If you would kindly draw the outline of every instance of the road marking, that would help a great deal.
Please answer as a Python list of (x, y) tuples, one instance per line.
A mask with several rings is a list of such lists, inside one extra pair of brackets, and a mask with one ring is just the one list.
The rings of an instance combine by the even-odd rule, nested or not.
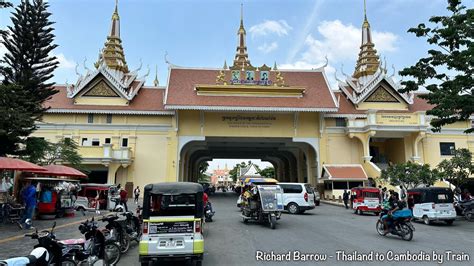
[[(20, 239), (25, 237), (26, 236), (24, 235), (29, 232), (25, 232), (25, 234), (9, 237), (10, 238), (0, 239), (0, 244)], [(84, 219), (82, 220), (81, 220), (65, 224), (61, 225), (55, 227), (55, 229), (58, 229), (74, 225), (81, 223), (87, 220), (88, 219)], [(41, 229), (44, 230), (50, 230), (51, 228), (50, 226), (49, 228)], [(42, 230), (38, 230), (39, 233)], [(32, 232), (31, 230), (30, 232)]]

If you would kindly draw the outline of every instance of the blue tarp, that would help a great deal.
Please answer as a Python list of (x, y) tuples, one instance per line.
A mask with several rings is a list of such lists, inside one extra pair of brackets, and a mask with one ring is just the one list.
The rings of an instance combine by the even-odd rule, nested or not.
[(411, 210), (407, 209), (405, 209), (403, 210), (396, 211), (393, 213), (393, 217), (394, 219), (397, 218), (407, 218), (412, 217), (412, 213)]

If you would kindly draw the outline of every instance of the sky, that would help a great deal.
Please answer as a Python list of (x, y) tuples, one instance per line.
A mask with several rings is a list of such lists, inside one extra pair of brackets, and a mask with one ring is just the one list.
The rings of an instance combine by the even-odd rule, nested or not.
[[(134, 70), (142, 63), (141, 74), (145, 75), (150, 69), (146, 84), (152, 85), (157, 67), (160, 85), (167, 86), (168, 67), (164, 57), (173, 65), (195, 67), (222, 67), (225, 61), (231, 66), (235, 54), (242, 2), (244, 23), (247, 33), (247, 43), (249, 58), (254, 66), (277, 64), (280, 69), (308, 69), (320, 67), (329, 59), (325, 69), (331, 88), (336, 89), (336, 74), (340, 80), (353, 73), (361, 40), (361, 27), (363, 20), (363, 0), (249, 0), (245, 1), (223, 0), (119, 0), (118, 8), (121, 22), (121, 37), (129, 69)], [(115, 5), (115, 0), (49, 0), (56, 37), (55, 41), (59, 46), (54, 52), (60, 63), (53, 79), (57, 84), (75, 83), (77, 79), (75, 68), (78, 63), (78, 73), (85, 73), (85, 67), (92, 68), (110, 30), (111, 18)], [(424, 40), (406, 32), (409, 28), (428, 21), (430, 16), (447, 14), (447, 0), (367, 0), (367, 17), (370, 23), (375, 47), (391, 75), (415, 63), (419, 58), (424, 57), (429, 47)], [(10, 24), (9, 13), (12, 9), (0, 10), (0, 29)], [(233, 165), (241, 161), (237, 160), (227, 163)], [(0, 57), (5, 51), (0, 45)], [(19, 0), (10, 0), (16, 5)]]

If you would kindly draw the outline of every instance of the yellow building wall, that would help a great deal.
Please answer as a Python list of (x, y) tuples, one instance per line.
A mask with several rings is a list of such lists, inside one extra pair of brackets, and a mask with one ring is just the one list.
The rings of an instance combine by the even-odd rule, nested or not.
[(371, 109), (376, 110), (408, 110), (408, 105), (405, 103), (379, 103), (367, 102), (363, 102), (356, 106), (356, 109), (361, 110), (367, 110)]
[(422, 139), (421, 144), (422, 142), (422, 148), (424, 156), (422, 159), (422, 162), (430, 164), (431, 167), (435, 167), (443, 160), (452, 158), (452, 156), (441, 155), (440, 148), (440, 142), (455, 142), (455, 149), (464, 148), (468, 148), (468, 141), (473, 137), (466, 135), (447, 135), (429, 134), (426, 138)]
[(212, 136), (235, 137), (319, 137), (319, 115), (311, 113), (288, 114), (272, 113), (235, 113), (213, 112), (185, 111), (180, 111), (178, 115), (179, 119), (179, 136)]
[(320, 160), (322, 164), (360, 164), (363, 156), (363, 151), (361, 142), (355, 138), (350, 138), (344, 134), (330, 133), (323, 136), (321, 143), (321, 149), (325, 151), (321, 153), (321, 160)]
[(129, 102), (128, 100), (120, 97), (76, 97), (78, 98), (74, 99), (74, 103), (78, 105), (93, 105), (112, 106), (127, 106)]

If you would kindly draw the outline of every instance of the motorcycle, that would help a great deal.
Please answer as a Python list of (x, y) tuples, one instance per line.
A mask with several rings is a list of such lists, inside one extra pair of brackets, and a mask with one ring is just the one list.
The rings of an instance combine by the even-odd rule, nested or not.
[(215, 212), (211, 210), (210, 202), (208, 202), (205, 207), (204, 210), (205, 218), (205, 222), (212, 222), (212, 217), (214, 216)]
[(38, 239), (38, 244), (33, 247), (36, 248), (44, 248), (48, 251), (49, 255), (48, 266), (49, 264), (60, 265), (77, 265), (74, 261), (70, 259), (68, 255), (70, 250), (72, 247), (67, 246), (63, 245), (60, 241), (57, 241), (54, 232), (56, 226), (56, 222), (54, 222), (52, 227), (50, 231), (46, 230), (43, 230), (39, 232), (37, 231), (34, 233), (24, 235), (33, 239)]
[(98, 228), (97, 221), (96, 223), (93, 217), (91, 221), (87, 220), (79, 225), (79, 230), (85, 237), (85, 239), (72, 239), (61, 241), (59, 242), (67, 246), (71, 246), (70, 250), (68, 253), (69, 258), (81, 265), (85, 264), (88, 265), (99, 265), (103, 264), (108, 265), (116, 265), (120, 259), (120, 248), (114, 241), (106, 240), (104, 234)]
[(120, 197), (115, 197), (110, 200), (115, 203), (115, 207), (113, 209), (114, 212), (124, 212), (125, 210), (125, 206), (121, 204), (121, 202)]
[(458, 213), (465, 217), (467, 220), (473, 222), (474, 220), (474, 200), (469, 200), (465, 201), (458, 201), (454, 203), (454, 205)]
[[(120, 214), (126, 218), (126, 220), (118, 221), (122, 226), (127, 234), (130, 241), (133, 240), (139, 243), (142, 233), (140, 222), (138, 215), (136, 216), (131, 212), (125, 212)], [(139, 213), (139, 211), (136, 212)]]
[[(400, 236), (403, 240), (407, 241), (411, 241), (413, 237), (413, 232), (416, 230), (411, 222), (412, 217), (411, 210), (401, 210), (395, 212), (391, 217), (392, 219), (388, 222), (390, 222), (389, 227), (389, 234)], [(379, 235), (386, 236), (383, 220), (381, 219), (386, 215), (380, 215), (378, 220), (376, 224), (376, 229)]]
[(0, 266), (15, 266), (20, 265), (43, 266), (50, 265), (48, 260), (50, 260), (48, 251), (44, 248), (42, 247), (38, 247), (33, 250), (28, 256), (16, 257), (0, 261)]
[(110, 216), (105, 216), (100, 219), (100, 221), (105, 222), (107, 223), (104, 229), (101, 230), (104, 235), (106, 240), (115, 241), (120, 248), (120, 252), (123, 254), (127, 252), (129, 248), (130, 244), (130, 239), (129, 239), (127, 234), (121, 224), (117, 221), (119, 217), (115, 215), (108, 215)]

